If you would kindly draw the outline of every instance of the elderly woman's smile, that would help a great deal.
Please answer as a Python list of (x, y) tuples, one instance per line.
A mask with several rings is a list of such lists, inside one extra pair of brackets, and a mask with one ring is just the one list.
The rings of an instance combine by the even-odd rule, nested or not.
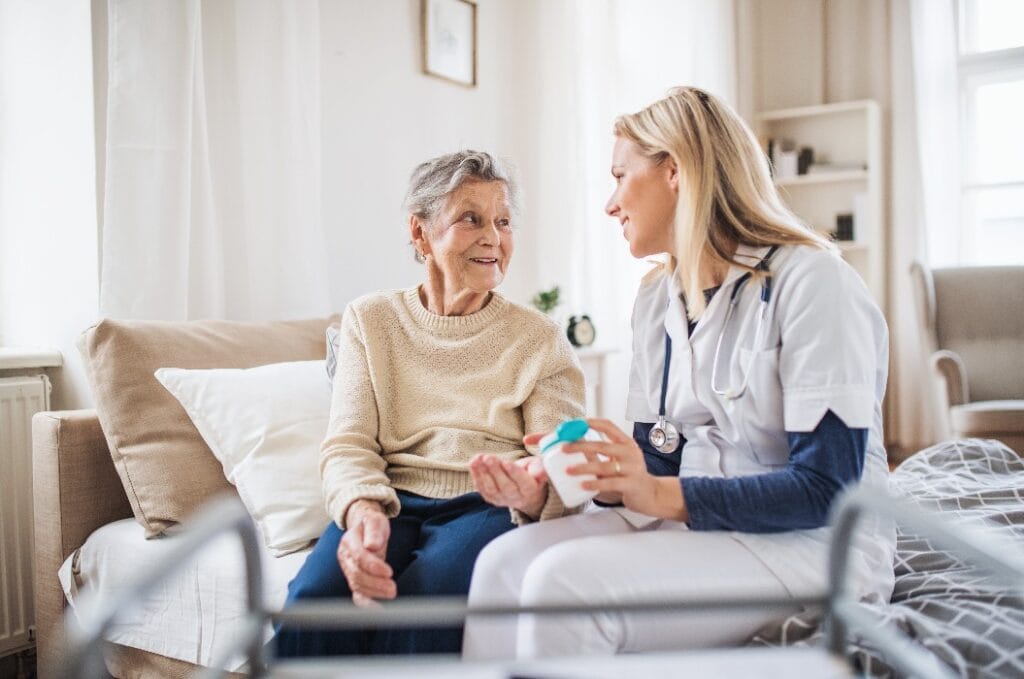
[(449, 194), (433, 218), (424, 220), (414, 215), (410, 223), (413, 242), (425, 260), (427, 279), (421, 290), (421, 299), (428, 309), (441, 315), (464, 315), (477, 312), (488, 303), (491, 291), (503, 281), (514, 249), (509, 190), (505, 182), (469, 180), (464, 182)]

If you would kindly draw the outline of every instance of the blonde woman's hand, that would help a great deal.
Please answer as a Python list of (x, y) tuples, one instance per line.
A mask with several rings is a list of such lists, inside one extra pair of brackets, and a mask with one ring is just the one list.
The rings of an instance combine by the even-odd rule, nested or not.
[[(634, 439), (609, 420), (603, 419), (587, 419), (590, 428), (604, 435), (607, 440), (602, 442), (578, 441), (565, 444), (563, 450), (568, 453), (581, 452), (587, 456), (588, 462), (568, 467), (566, 471), (571, 475), (592, 474), (598, 478), (583, 483), (585, 489), (598, 491), (600, 499), (619, 497), (626, 508), (655, 517), (686, 521), (687, 515), (678, 477), (656, 477), (648, 472), (643, 454)], [(607, 459), (601, 460), (598, 453)]]
[(547, 476), (540, 458), (530, 456), (511, 462), (505, 461), (492, 454), (477, 454), (470, 460), (469, 470), (476, 489), (487, 502), (493, 505), (514, 508), (534, 519), (539, 517), (547, 498), (548, 489)]
[(393, 579), (393, 571), (385, 560), (387, 545), (390, 535), (390, 523), (380, 504), (374, 501), (358, 500), (350, 505), (346, 515), (346, 529), (337, 549), (337, 559), (349, 585), (354, 604), (365, 607), (376, 605), (375, 599), (393, 599), (397, 594), (397, 587)]

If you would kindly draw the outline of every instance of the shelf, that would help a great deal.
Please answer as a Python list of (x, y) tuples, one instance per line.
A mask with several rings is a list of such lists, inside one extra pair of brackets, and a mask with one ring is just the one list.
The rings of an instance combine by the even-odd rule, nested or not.
[(804, 117), (815, 117), (823, 115), (846, 113), (865, 110), (877, 105), (872, 100), (857, 101), (801, 107), (764, 112), (756, 116), (757, 121), (765, 122)]
[(882, 110), (876, 101), (859, 100), (765, 111), (755, 116), (758, 137), (763, 140), (790, 140), (797, 148), (810, 146), (819, 162), (811, 165), (808, 174), (773, 178), (774, 185), (786, 204), (799, 219), (827, 237), (834, 233), (838, 215), (857, 214), (856, 241), (834, 241), (835, 248), (863, 279), (884, 314), (887, 297), (885, 259), (885, 243), (888, 231), (885, 210), (885, 173), (886, 156), (883, 152), (882, 127)]
[(868, 179), (868, 170), (850, 170), (848, 171), (822, 172), (818, 173), (801, 175), (776, 179), (775, 184), (780, 187), (845, 182), (863, 181)]
[[(833, 244), (837, 246), (841, 252), (845, 253), (866, 252), (872, 248), (869, 243), (856, 241), (842, 241), (832, 240)], [(818, 234), (825, 237), (831, 239), (831, 233), (821, 228), (813, 228)]]

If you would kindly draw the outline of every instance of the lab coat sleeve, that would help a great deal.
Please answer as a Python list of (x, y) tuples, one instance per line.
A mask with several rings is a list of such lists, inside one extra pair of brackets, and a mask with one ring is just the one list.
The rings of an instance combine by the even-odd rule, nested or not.
[(780, 329), (779, 376), (782, 388), (785, 431), (791, 432), (811, 432), (830, 410), (851, 428), (870, 428), (883, 391), (887, 369), (887, 328), (881, 313), (858, 274), (837, 256), (827, 251), (821, 251), (801, 260), (779, 282), (775, 292), (778, 300), (777, 315)]
[[(664, 359), (663, 344), (664, 330), (662, 321), (652, 327), (651, 320), (645, 316), (650, 313), (650, 306), (659, 304), (664, 305), (664, 300), (658, 294), (660, 282), (658, 276), (650, 274), (641, 284), (636, 297), (631, 318), (632, 338), (632, 355), (629, 376), (625, 418), (631, 422), (653, 422), (657, 419), (658, 407), (653, 390), (660, 390), (661, 363)], [(652, 356), (659, 356), (658, 366), (653, 366)], [(652, 385), (653, 373), (657, 371), (657, 385)], [(658, 347), (658, 353), (652, 352), (652, 343)]]

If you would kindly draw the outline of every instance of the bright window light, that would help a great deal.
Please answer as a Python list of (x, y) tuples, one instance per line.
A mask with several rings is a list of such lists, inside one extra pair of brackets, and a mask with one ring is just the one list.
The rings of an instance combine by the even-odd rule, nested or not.
[(962, 118), (960, 140), (964, 163), (962, 167), (962, 210), (959, 254), (961, 265), (1024, 264), (1024, 123), (1024, 33), (1024, 0), (960, 0), (958, 32), (960, 37), (959, 80)]
[(962, 248), (963, 264), (992, 265), (1021, 264), (1024, 260), (1024, 187), (1005, 186), (996, 188), (968, 189), (964, 195), (964, 217), (969, 228), (964, 230)]
[(1020, 0), (961, 0), (961, 53), (967, 54), (1000, 50), (1024, 46), (1024, 3)]
[(999, 182), (1024, 181), (1024, 72), (1020, 72), (1017, 79), (980, 85), (968, 92), (968, 105), (974, 109), (967, 114), (972, 128), (969, 132), (976, 142), (967, 149), (971, 157), (971, 181), (988, 183)]

